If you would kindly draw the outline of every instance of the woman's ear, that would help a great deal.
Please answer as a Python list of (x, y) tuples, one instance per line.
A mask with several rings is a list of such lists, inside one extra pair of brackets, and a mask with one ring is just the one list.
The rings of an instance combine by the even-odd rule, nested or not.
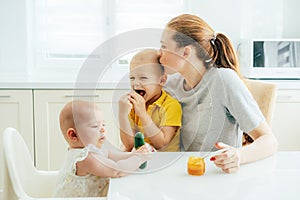
[(183, 53), (183, 57), (186, 58), (190, 57), (190, 55), (192, 51), (192, 50), (191, 46), (185, 46), (184, 49)]
[(164, 86), (167, 80), (167, 75), (165, 74), (163, 74), (160, 79), (160, 85), (163, 86)]
[(78, 141), (79, 139), (77, 133), (77, 131), (73, 128), (69, 128), (67, 131), (67, 137), (72, 141)]

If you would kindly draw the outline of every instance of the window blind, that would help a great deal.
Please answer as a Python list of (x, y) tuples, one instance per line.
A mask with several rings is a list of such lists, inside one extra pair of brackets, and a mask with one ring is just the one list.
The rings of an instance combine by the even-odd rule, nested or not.
[[(179, 14), (187, 11), (187, 3), (183, 0), (85, 0), (33, 0), (34, 11), (33, 22), (33, 57), (37, 68), (78, 68), (88, 56), (97, 59), (98, 55), (90, 55), (93, 50), (103, 42), (116, 35), (123, 32), (141, 28), (163, 28), (169, 19)], [(122, 64), (126, 63), (123, 58)]]

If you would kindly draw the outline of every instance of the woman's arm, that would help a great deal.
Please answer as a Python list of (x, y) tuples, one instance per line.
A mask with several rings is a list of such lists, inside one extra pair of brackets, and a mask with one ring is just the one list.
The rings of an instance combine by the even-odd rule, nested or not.
[[(232, 147), (227, 151), (211, 158), (211, 162), (213, 160), (217, 167), (221, 168), (225, 172), (229, 173), (234, 172), (238, 170), (241, 164), (244, 164), (256, 161), (267, 157), (273, 154), (277, 151), (277, 146), (278, 146), (276, 138), (272, 132), (271, 128), (264, 121), (260, 126), (248, 133), (254, 140), (254, 142), (250, 144), (240, 148), (236, 148)], [(215, 146), (216, 148), (221, 149), (228, 147), (228, 145), (221, 143), (217, 143)]]
[(244, 146), (245, 147), (240, 148), (241, 160), (241, 164), (243, 164), (259, 160), (267, 157), (273, 154), (277, 151), (277, 147), (278, 145), (277, 140), (273, 133), (271, 129), (267, 124), (265, 121), (264, 123), (250, 132), (248, 134), (255, 140), (252, 144)]
[[(226, 107), (238, 123), (241, 130), (248, 133), (255, 141), (249, 145), (238, 148), (231, 147), (231, 149), (219, 155), (212, 158), (216, 165), (224, 171), (229, 173), (232, 172), (237, 171), (241, 164), (252, 162), (265, 158), (273, 154), (277, 151), (277, 141), (271, 129), (265, 120), (256, 101), (242, 80), (231, 70), (223, 70), (221, 78), (223, 85), (225, 94), (224, 103)], [(221, 149), (229, 146), (222, 143), (217, 143), (215, 147)]]

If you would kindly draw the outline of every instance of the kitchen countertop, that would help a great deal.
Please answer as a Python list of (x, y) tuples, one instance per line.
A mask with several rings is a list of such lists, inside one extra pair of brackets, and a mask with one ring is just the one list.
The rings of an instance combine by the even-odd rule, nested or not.
[(45, 82), (35, 82), (19, 81), (17, 82), (0, 82), (0, 89), (128, 89), (130, 88), (129, 83), (123, 82), (119, 83), (113, 82), (91, 83), (86, 82), (84, 83), (64, 82), (57, 82), (51, 81)]
[(187, 174), (187, 161), (189, 156), (199, 154), (198, 152), (180, 153), (153, 153), (152, 160), (148, 161), (148, 165), (146, 169), (138, 171), (141, 173), (131, 175), (124, 177), (111, 179), (108, 197), (108, 199), (129, 200), (141, 199), (145, 200), (160, 199), (172, 200), (193, 199), (221, 199), (240, 200), (244, 199), (251, 200), (269, 199), (276, 200), (288, 199), (290, 200), (299, 199), (300, 160), (300, 152), (279, 152), (268, 158), (252, 163), (244, 165), (236, 173), (228, 174), (224, 173), (206, 158), (206, 173), (202, 176), (192, 176)]
[[(86, 82), (86, 83), (79, 84), (74, 81), (51, 81), (53, 80), (45, 81), (37, 81), (13, 79), (7, 80), (2, 80), (4, 79), (0, 80), (0, 89), (72, 89), (76, 88), (81, 87), (89, 89), (95, 89), (96, 86), (98, 90), (99, 89), (126, 89), (130, 88), (129, 83), (129, 79), (128, 82), (120, 82), (114, 81), (108, 82), (108, 81), (97, 83), (90, 83)], [(296, 89), (300, 89), (300, 80), (261, 80), (268, 82), (276, 84), (278, 87), (278, 89), (289, 89), (293, 90)]]

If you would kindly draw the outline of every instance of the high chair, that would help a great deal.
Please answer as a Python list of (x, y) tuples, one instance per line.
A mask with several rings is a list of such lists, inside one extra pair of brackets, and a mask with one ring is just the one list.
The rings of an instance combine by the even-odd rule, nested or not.
[[(6, 161), (4, 164), (4, 175), (5, 179), (4, 188), (4, 200), (39, 200), (46, 199), (50, 200), (59, 199), (65, 199), (63, 198), (51, 198), (55, 185), (58, 171), (46, 171), (38, 170), (35, 168), (28, 149), (21, 135), (16, 129), (12, 128), (6, 128), (3, 133), (3, 140), (4, 156)], [(101, 199), (105, 199), (107, 198), (102, 198), (66, 198), (69, 199), (80, 199), (84, 200)]]

